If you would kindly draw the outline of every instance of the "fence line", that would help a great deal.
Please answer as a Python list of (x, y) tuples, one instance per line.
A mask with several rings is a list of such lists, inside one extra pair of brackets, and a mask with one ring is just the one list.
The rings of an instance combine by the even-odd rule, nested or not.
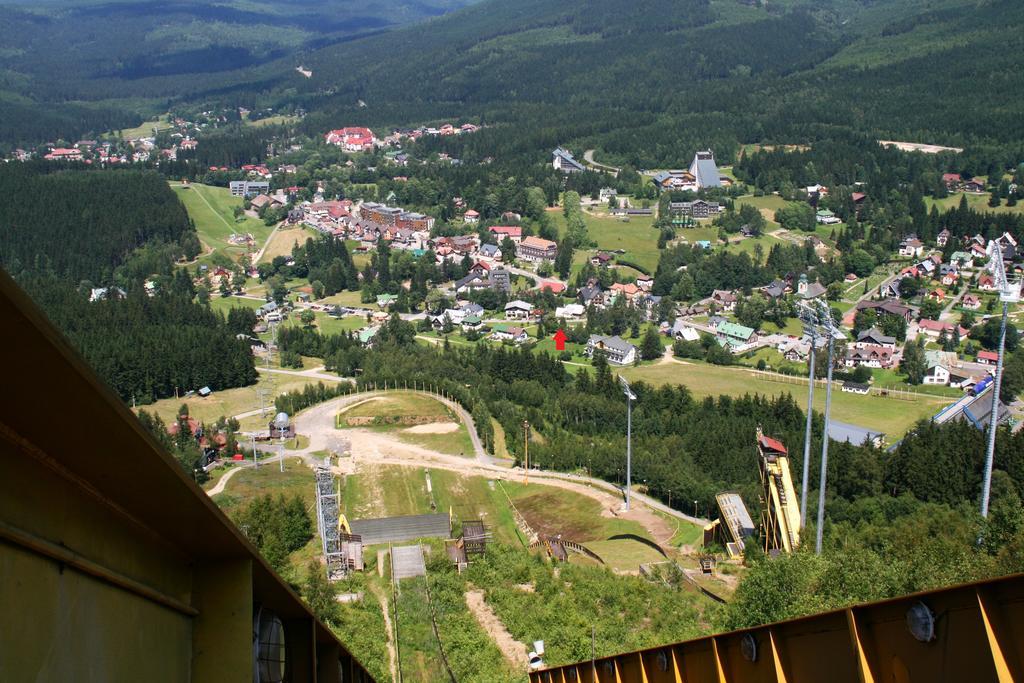
[[(901, 388), (891, 388), (871, 386), (868, 391), (868, 395), (907, 401), (915, 401), (923, 395), (932, 396), (924, 393)], [(789, 375), (763, 370), (751, 369), (755, 376), (766, 381), (798, 385), (808, 387), (808, 378), (796, 375)], [(814, 379), (815, 386), (825, 388), (828, 380), (820, 379)], [(833, 380), (833, 388), (842, 389), (843, 380)]]

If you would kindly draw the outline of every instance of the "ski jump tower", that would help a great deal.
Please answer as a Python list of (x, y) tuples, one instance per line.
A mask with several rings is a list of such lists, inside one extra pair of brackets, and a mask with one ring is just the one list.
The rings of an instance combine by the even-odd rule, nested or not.
[(764, 435), (758, 426), (757, 433), (758, 460), (763, 500), (762, 524), (765, 542), (764, 551), (769, 554), (794, 551), (799, 545), (800, 516), (799, 503), (792, 480), (787, 450), (783, 444), (777, 440)]

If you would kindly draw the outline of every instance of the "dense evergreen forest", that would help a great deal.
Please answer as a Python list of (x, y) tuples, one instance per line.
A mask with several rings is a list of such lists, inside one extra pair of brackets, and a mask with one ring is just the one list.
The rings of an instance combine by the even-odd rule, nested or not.
[[(158, 173), (129, 171), (53, 171), (43, 164), (9, 164), (0, 166), (0, 231), (0, 264), (14, 276), (97, 371), (127, 402), (143, 403), (206, 386), (216, 389), (248, 385), (256, 379), (248, 341), (235, 339), (238, 332), (222, 316), (193, 301), (196, 292), (186, 271), (174, 268), (175, 261), (184, 254), (197, 252), (200, 245), (184, 208)], [(147, 279), (157, 284), (154, 296), (148, 295), (142, 285)], [(104, 293), (93, 296), (94, 289)]]

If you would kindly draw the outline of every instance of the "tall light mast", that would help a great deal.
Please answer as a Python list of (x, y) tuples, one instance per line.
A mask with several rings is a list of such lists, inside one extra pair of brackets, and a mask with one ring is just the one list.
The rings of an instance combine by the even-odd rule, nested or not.
[(999, 417), (1001, 379), (1004, 362), (1005, 341), (1008, 309), (1008, 304), (1020, 302), (1020, 281), (1008, 279), (1003, 260), (1002, 248), (998, 240), (992, 240), (988, 248), (990, 259), (987, 269), (992, 273), (997, 282), (1002, 309), (997, 363), (992, 390), (993, 394), (989, 426), (980, 510), (982, 516), (987, 518), (989, 509), (991, 480), (993, 466), (995, 441)]

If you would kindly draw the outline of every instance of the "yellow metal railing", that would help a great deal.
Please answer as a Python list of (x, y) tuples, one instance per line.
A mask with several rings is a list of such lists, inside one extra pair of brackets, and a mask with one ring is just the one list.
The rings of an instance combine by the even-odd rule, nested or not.
[(930, 681), (957, 681), (1011, 683), (1024, 679), (1024, 573), (1011, 576), (921, 593), (758, 627), (537, 671), (530, 673), (531, 683), (786, 683), (801, 682), (856, 683)]

